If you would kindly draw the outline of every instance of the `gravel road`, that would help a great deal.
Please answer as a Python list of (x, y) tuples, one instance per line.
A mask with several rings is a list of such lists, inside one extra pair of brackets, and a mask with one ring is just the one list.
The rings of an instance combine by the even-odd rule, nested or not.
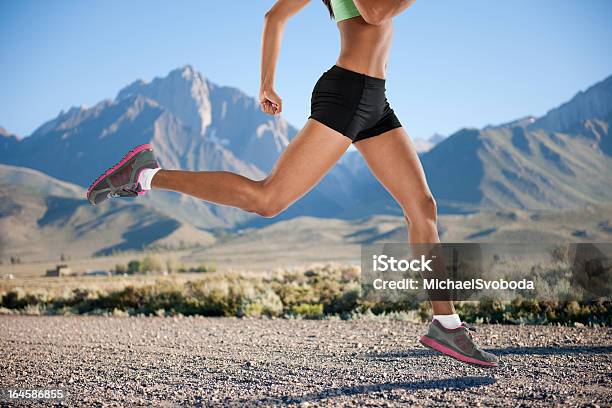
[(132, 406), (150, 404), (168, 406), (180, 404), (202, 406), (239, 405), (360, 406), (364, 405), (391, 406), (408, 404), (430, 406), (543, 406), (574, 405), (607, 406), (612, 400), (612, 329), (529, 326), (479, 326), (475, 335), (483, 346), (502, 358), (503, 367), (486, 369), (460, 364), (423, 348), (415, 341), (425, 326), (396, 321), (325, 321), (174, 318), (52, 317), (0, 316), (0, 388), (62, 388), (68, 393), (64, 403), (70, 405)]

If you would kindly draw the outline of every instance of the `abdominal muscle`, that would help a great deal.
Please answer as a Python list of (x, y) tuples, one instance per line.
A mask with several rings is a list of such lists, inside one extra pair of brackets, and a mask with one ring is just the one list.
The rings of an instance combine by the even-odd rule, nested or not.
[(392, 35), (392, 23), (390, 20), (378, 26), (367, 24), (361, 16), (338, 22), (341, 38), (341, 51), (336, 64), (341, 67), (356, 72), (379, 78), (385, 78), (386, 74), (386, 68), (388, 55), (390, 50)]

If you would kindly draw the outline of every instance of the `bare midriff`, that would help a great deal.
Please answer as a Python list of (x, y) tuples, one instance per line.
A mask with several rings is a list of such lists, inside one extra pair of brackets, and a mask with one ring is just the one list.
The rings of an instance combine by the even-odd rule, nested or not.
[(338, 22), (341, 39), (341, 51), (336, 64), (343, 68), (370, 76), (380, 78), (385, 78), (388, 55), (390, 50), (393, 31), (392, 20), (387, 21), (380, 25), (372, 25), (365, 22), (361, 16)]

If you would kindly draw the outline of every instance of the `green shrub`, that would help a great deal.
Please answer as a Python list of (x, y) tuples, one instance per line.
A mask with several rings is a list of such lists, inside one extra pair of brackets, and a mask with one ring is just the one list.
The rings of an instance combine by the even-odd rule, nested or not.
[(34, 306), (45, 303), (44, 300), (40, 294), (32, 294), (26, 293), (19, 289), (10, 291), (3, 295), (2, 300), (2, 307), (9, 309), (23, 309), (29, 306)]
[(128, 274), (132, 274), (139, 273), (141, 269), (141, 261), (137, 260), (132, 260), (128, 263), (127, 268), (127, 272)]
[(244, 298), (242, 303), (237, 313), (239, 317), (245, 316), (248, 317), (259, 317), (263, 316), (274, 317), (281, 316), (283, 311), (283, 305), (279, 296), (273, 290), (266, 290), (265, 292), (259, 293), (252, 298)]
[(357, 284), (346, 285), (348, 286), (344, 290), (336, 294), (329, 302), (325, 304), (324, 310), (326, 314), (347, 314), (358, 309), (361, 290), (360, 286)]
[(295, 305), (291, 307), (290, 312), (293, 316), (298, 316), (309, 319), (319, 319), (323, 316), (323, 312), (324, 306), (321, 304), (309, 304), (305, 303), (303, 304)]

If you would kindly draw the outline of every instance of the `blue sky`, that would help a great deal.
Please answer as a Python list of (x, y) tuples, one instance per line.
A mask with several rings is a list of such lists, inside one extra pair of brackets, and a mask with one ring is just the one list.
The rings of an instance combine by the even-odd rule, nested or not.
[[(407, 130), (413, 137), (428, 137), (435, 132), (448, 135), (464, 125), (477, 127), (503, 122), (529, 114), (540, 115), (612, 73), (612, 0), (465, 0), (418, 0), (415, 5), (395, 20), (395, 39), (388, 72), (388, 97)], [(270, 0), (213, 1), (209, 0), (94, 0), (90, 1), (70, 0), (38, 1), (32, 0), (0, 0), (0, 127), (25, 136), (63, 109), (84, 104), (90, 106), (105, 98), (113, 98), (119, 89), (138, 78), (149, 80), (189, 62), (215, 83), (235, 86), (252, 95), (258, 92), (260, 36), (263, 14), (274, 2)], [(339, 45), (337, 31), (319, 0), (314, 0), (288, 24), (278, 69), (276, 88), (284, 100), (286, 118), (297, 127), (302, 126), (308, 116), (310, 92), (318, 76), (335, 62)]]

